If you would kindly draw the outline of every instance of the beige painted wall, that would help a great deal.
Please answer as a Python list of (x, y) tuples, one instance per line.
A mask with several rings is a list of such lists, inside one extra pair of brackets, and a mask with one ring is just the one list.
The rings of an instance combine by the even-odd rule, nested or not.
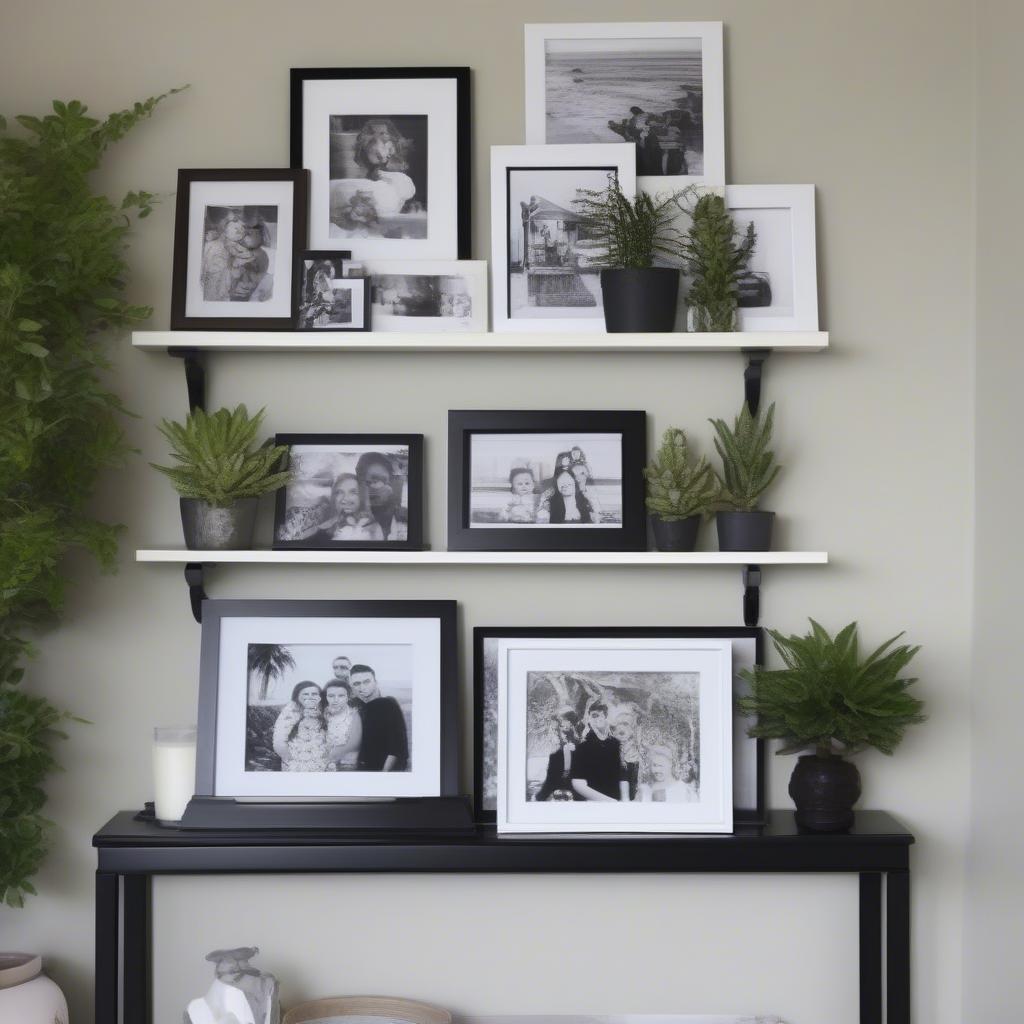
[[(763, 593), (767, 625), (799, 631), (810, 613), (833, 628), (858, 617), (868, 643), (902, 629), (925, 647), (917, 665), (932, 716), (892, 759), (864, 755), (865, 806), (891, 809), (916, 831), (913, 921), (916, 1019), (953, 1024), (961, 1004), (961, 907), (967, 808), (970, 579), (973, 66), (971, 6), (964, 0), (853, 0), (546, 2), (249, 3), (7, 0), (0, 15), (0, 92), (4, 112), (41, 112), (51, 97), (80, 97), (103, 112), (185, 81), (193, 85), (114, 151), (102, 181), (115, 194), (132, 187), (171, 191), (178, 166), (277, 166), (287, 162), (287, 68), (304, 65), (470, 64), (475, 68), (475, 256), (488, 255), (487, 148), (522, 141), (522, 23), (541, 20), (722, 19), (727, 27), (727, 139), (731, 182), (816, 182), (823, 326), (831, 330), (835, 350), (823, 356), (778, 357), (768, 367), (767, 394), (779, 403), (778, 450), (787, 467), (775, 493), (782, 546), (830, 549), (832, 566), (769, 572)], [(285, 1001), (340, 992), (374, 991), (430, 998), (461, 1011), (773, 1011), (796, 1024), (856, 1022), (856, 884), (849, 878), (349, 878), (169, 880), (156, 884), (157, 1023), (177, 1024), (184, 1001), (207, 983), (203, 953), (224, 943), (256, 942), (284, 981)], [(180, 365), (119, 342), (117, 388), (143, 417), (127, 427), (143, 456), (104, 483), (101, 506), (128, 524), (119, 577), (103, 578), (83, 567), (64, 627), (46, 639), (30, 684), (88, 719), (61, 752), (70, 770), (50, 786), (57, 844), (29, 910), (0, 913), (0, 947), (40, 948), (71, 998), (76, 1023), (91, 1021), (93, 831), (114, 811), (149, 798), (149, 729), (193, 717), (199, 642), (178, 569), (133, 565), (134, 547), (177, 543), (176, 500), (145, 462), (163, 456), (153, 422), (185, 411)], [(646, 408), (655, 434), (678, 423), (708, 447), (707, 416), (733, 413), (740, 399), (740, 360), (725, 356), (268, 357), (211, 359), (213, 403), (267, 404), (269, 430), (417, 430), (427, 434), (429, 538), (443, 544), (444, 413), (456, 406)], [(454, 597), (462, 602), (464, 665), (474, 624), (734, 623), (739, 615), (740, 580), (734, 572), (288, 569), (221, 570), (210, 585), (214, 596)], [(167, 326), (173, 204), (170, 199), (134, 237), (132, 297), (155, 305), (154, 327)], [(556, 953), (540, 937), (556, 921), (575, 922), (573, 950)], [(771, 802), (785, 807), (789, 758), (771, 763)]]

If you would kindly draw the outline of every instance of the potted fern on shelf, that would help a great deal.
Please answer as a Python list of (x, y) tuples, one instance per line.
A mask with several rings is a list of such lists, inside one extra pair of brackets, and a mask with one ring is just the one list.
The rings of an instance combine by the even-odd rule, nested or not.
[(741, 712), (758, 720), (748, 731), (750, 736), (784, 741), (779, 755), (811, 750), (798, 758), (788, 788), (795, 805), (798, 825), (816, 831), (842, 831), (853, 825), (853, 807), (861, 792), (859, 769), (846, 758), (870, 747), (890, 756), (910, 725), (924, 721), (923, 702), (907, 691), (916, 679), (905, 676), (903, 671), (921, 648), (907, 645), (893, 646), (903, 634), (892, 637), (862, 660), (859, 654), (857, 622), (850, 623), (834, 637), (811, 618), (811, 631), (802, 637), (769, 630), (774, 647), (786, 667), (774, 671), (760, 666), (740, 673), (750, 685), (750, 694), (737, 702)]
[(716, 523), (720, 551), (770, 551), (774, 512), (759, 509), (759, 500), (779, 474), (781, 467), (775, 464), (774, 452), (770, 448), (775, 406), (773, 402), (762, 421), (760, 413), (753, 415), (745, 402), (731, 429), (723, 419), (710, 419), (716, 433), (714, 444), (722, 464), (722, 472), (717, 474)]
[(716, 483), (712, 468), (703, 455), (695, 464), (692, 459), (685, 432), (676, 428), (666, 430), (656, 456), (644, 471), (647, 487), (646, 506), (649, 513), (656, 546), (660, 551), (691, 551), (695, 549), (700, 519), (710, 511), (716, 494)]
[(185, 543), (189, 549), (212, 550), (244, 549), (251, 546), (259, 497), (286, 484), (291, 473), (278, 470), (288, 446), (274, 446), (269, 440), (256, 450), (252, 447), (264, 417), (264, 409), (251, 418), (243, 404), (232, 410), (223, 408), (209, 415), (202, 409), (194, 409), (183, 423), (164, 420), (158, 429), (170, 443), (175, 466), (152, 466), (168, 476), (179, 494)]

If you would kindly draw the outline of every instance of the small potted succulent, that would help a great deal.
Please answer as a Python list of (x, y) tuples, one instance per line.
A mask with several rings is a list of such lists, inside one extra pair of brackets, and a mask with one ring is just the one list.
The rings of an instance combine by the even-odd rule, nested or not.
[(759, 414), (753, 414), (745, 402), (731, 429), (723, 419), (710, 419), (716, 433), (714, 444), (722, 463), (722, 473), (717, 476), (718, 490), (714, 504), (717, 511), (716, 522), (720, 551), (770, 551), (774, 512), (758, 509), (760, 498), (777, 477), (781, 467), (775, 464), (774, 452), (770, 448), (775, 405), (770, 406), (764, 419)]
[(801, 827), (822, 832), (847, 830), (853, 823), (853, 807), (860, 794), (860, 772), (847, 757), (870, 747), (891, 756), (908, 726), (925, 720), (922, 701), (907, 691), (916, 680), (902, 674), (920, 647), (907, 645), (893, 646), (903, 634), (892, 637), (862, 660), (859, 654), (857, 622), (850, 623), (834, 637), (812, 619), (810, 632), (804, 636), (788, 636), (770, 630), (773, 645), (786, 666), (778, 671), (759, 667), (741, 673), (750, 685), (750, 695), (739, 700), (739, 711), (758, 720), (748, 731), (750, 736), (784, 741), (779, 754), (813, 750), (799, 757), (788, 786), (796, 807), (796, 821)]
[(285, 485), (291, 473), (278, 471), (287, 446), (274, 446), (269, 439), (259, 448), (252, 447), (264, 417), (264, 409), (251, 418), (244, 404), (232, 410), (224, 408), (209, 415), (201, 409), (194, 409), (183, 423), (164, 420), (159, 428), (170, 444), (175, 465), (167, 467), (153, 464), (154, 468), (167, 475), (180, 495), (181, 514), (186, 546), (190, 549), (209, 550), (245, 549), (251, 545), (259, 496)]
[(647, 487), (646, 506), (650, 516), (656, 547), (662, 551), (694, 551), (700, 519), (710, 511), (717, 491), (713, 470), (703, 455), (695, 464), (692, 459), (685, 432), (676, 428), (666, 430), (656, 456), (644, 471)]

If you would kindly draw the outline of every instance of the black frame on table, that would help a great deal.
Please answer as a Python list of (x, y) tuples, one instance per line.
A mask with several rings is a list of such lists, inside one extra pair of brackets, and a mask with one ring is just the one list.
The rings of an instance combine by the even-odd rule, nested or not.
[(364, 309), (363, 326), (357, 327), (340, 325), (327, 327), (301, 327), (300, 318), (306, 261), (326, 261), (343, 264), (351, 260), (351, 250), (312, 250), (306, 249), (297, 253), (294, 260), (295, 266), (295, 283), (293, 291), (293, 318), (295, 330), (314, 333), (337, 332), (366, 332), (371, 330), (370, 307), (371, 290), (369, 277), (342, 278), (355, 284), (363, 280)]

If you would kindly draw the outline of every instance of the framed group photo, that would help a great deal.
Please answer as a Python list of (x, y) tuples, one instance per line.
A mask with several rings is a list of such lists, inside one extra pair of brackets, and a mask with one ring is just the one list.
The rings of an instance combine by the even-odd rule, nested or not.
[(363, 279), (346, 276), (345, 267), (351, 253), (329, 250), (305, 250), (296, 261), (297, 273), (295, 329), (300, 330), (321, 331), (370, 331), (369, 282)]

